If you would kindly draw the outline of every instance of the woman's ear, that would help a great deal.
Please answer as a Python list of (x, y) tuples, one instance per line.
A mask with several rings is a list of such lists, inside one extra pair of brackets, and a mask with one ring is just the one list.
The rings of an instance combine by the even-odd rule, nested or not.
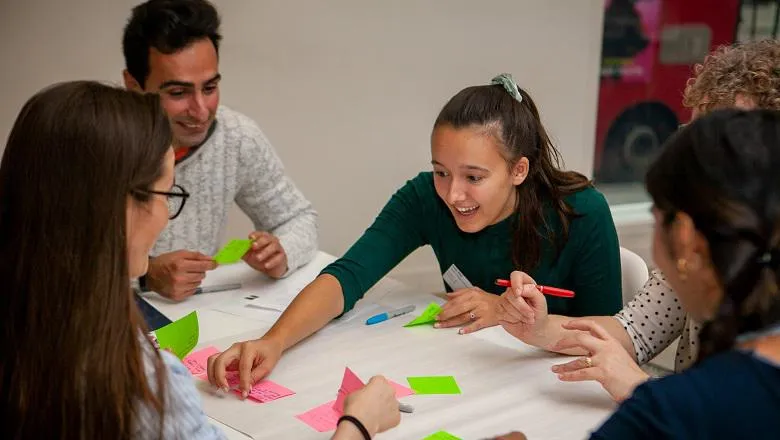
[(529, 172), (529, 161), (527, 157), (522, 157), (513, 165), (511, 170), (512, 176), (512, 181), (514, 186), (517, 186), (523, 183), (527, 177)]
[(684, 260), (687, 270), (692, 272), (707, 268), (710, 264), (709, 246), (706, 237), (700, 232), (696, 228), (692, 219), (688, 214), (680, 212), (676, 215), (675, 219), (670, 228), (670, 248), (678, 263)]

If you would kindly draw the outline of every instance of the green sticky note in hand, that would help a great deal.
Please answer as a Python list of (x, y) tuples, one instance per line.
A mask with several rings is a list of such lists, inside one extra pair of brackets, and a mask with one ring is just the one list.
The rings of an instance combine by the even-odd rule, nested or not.
[(199, 337), (199, 326), (197, 314), (194, 310), (193, 312), (180, 319), (169, 324), (155, 331), (156, 336), (161, 349), (169, 349), (181, 360), (197, 345)]
[(408, 377), (407, 380), (412, 390), (417, 394), (461, 394), (461, 391), (453, 376), (429, 376), (425, 377)]
[(214, 256), (214, 260), (221, 265), (237, 263), (249, 250), (251, 248), (253, 241), (249, 239), (242, 240), (240, 239), (234, 239), (229, 242)]
[(427, 324), (435, 322), (435, 318), (441, 311), (441, 307), (435, 303), (430, 303), (420, 316), (416, 318), (404, 325), (404, 327), (408, 327), (420, 325)]
[(439, 431), (426, 437), (422, 440), (461, 440), (460, 438), (453, 435), (445, 431)]

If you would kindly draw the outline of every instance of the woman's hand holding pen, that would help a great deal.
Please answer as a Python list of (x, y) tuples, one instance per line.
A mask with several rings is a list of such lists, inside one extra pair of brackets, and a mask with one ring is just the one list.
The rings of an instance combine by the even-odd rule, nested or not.
[(500, 298), (496, 306), (496, 313), (498, 322), (506, 331), (522, 341), (530, 344), (539, 346), (539, 337), (543, 338), (548, 322), (547, 302), (544, 296), (536, 287), (535, 281), (526, 273), (516, 271), (511, 274), (511, 285)]
[(436, 317), (437, 321), (433, 326), (437, 328), (445, 328), (459, 326), (465, 326), (459, 330), (459, 334), (468, 334), (486, 328), (498, 325), (497, 306), (500, 297), (477, 288), (468, 288), (459, 290), (447, 294), (448, 300), (442, 307), (441, 313)]

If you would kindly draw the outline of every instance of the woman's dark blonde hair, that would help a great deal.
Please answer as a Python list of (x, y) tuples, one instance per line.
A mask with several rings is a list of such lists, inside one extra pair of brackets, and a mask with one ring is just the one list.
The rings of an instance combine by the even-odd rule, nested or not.
[[(93, 82), (82, 81), (58, 84), (36, 94), (23, 107), (11, 131), (0, 165), (0, 279), (4, 283), (0, 295), (0, 411), (4, 420), (0, 427), (0, 439), (130, 439), (134, 435), (138, 405), (147, 404), (162, 416), (165, 372), (159, 353), (147, 346), (146, 329), (130, 288), (127, 234), (127, 200), (146, 201), (147, 196), (135, 190), (150, 189), (163, 171), (163, 161), (171, 142), (170, 128), (156, 95), (143, 95)], [(143, 351), (155, 352), (156, 386), (146, 379)]]
[(706, 57), (704, 61), (694, 67), (694, 76), (688, 80), (684, 93), (683, 103), (686, 107), (695, 108), (705, 112), (718, 108), (732, 107), (738, 94), (752, 101), (756, 108), (780, 110), (780, 40), (761, 40), (720, 47)]

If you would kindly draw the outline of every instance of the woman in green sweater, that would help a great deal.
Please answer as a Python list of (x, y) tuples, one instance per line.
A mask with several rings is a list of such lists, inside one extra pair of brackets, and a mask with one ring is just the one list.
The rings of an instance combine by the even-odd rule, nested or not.
[(453, 97), (442, 109), (434, 125), (431, 142), (433, 172), (420, 173), (395, 193), (373, 223), (343, 257), (324, 269), (320, 275), (300, 293), (275, 324), (261, 339), (236, 344), (210, 361), (209, 380), (218, 387), (226, 387), (225, 367), (240, 364), (241, 387), (245, 390), (270, 372), (284, 351), (351, 308), (378, 281), (415, 249), (428, 244), (433, 248), (443, 274), (454, 265), (474, 287), (448, 284), (448, 299), (437, 319), (436, 327), (462, 326), (461, 334), (497, 325), (495, 305), (504, 289), (495, 285), (495, 279), (507, 277), (514, 269), (528, 271), (540, 284), (574, 290), (575, 299), (547, 298), (549, 311), (574, 316), (615, 314), (621, 307), (621, 280), (618, 239), (607, 201), (582, 174), (559, 170), (559, 153), (551, 143), (530, 96), (506, 74), (494, 78), (492, 84), (466, 88)]

